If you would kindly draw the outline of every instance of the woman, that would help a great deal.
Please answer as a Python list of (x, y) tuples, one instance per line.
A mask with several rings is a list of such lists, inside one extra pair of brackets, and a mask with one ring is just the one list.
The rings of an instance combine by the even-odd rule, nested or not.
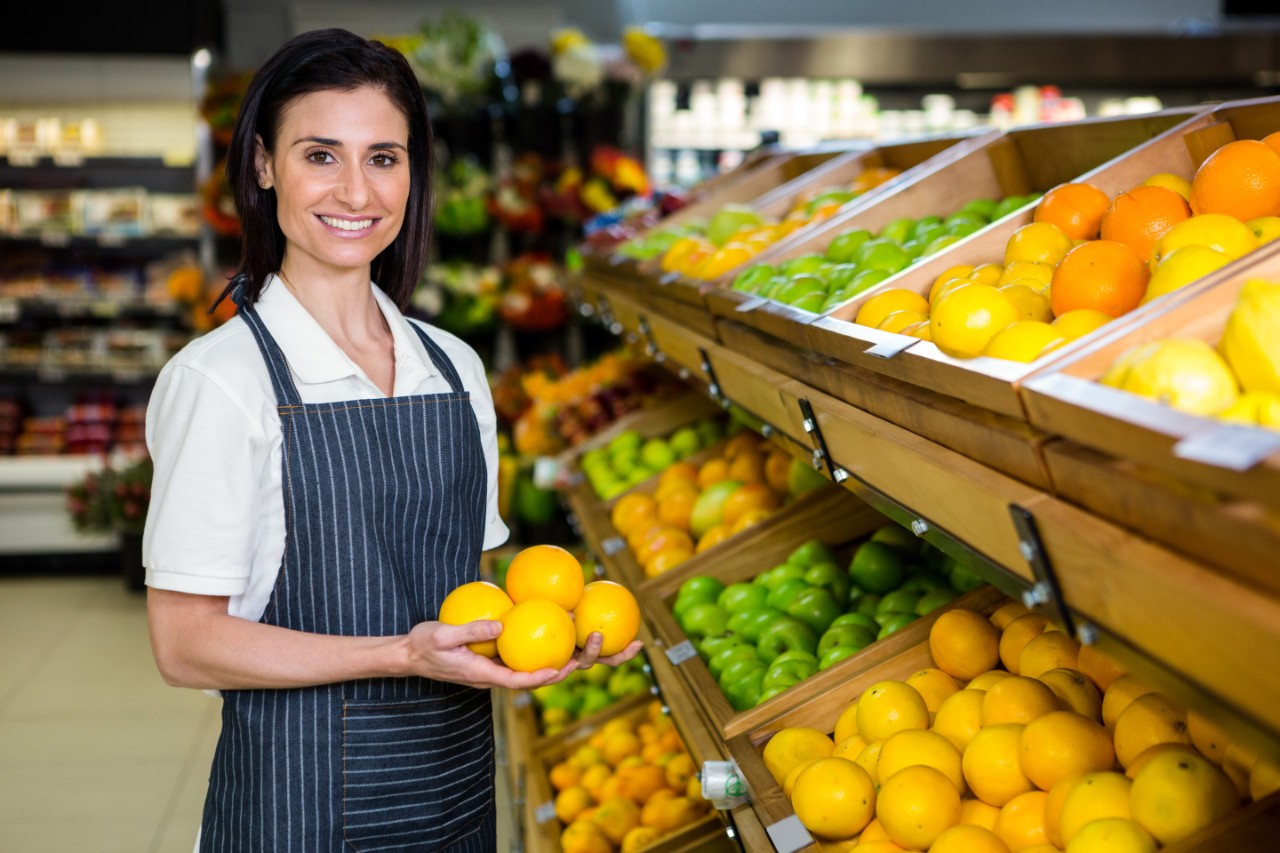
[[(226, 169), (245, 232), (242, 264), (233, 284), (239, 316), (181, 351), (160, 375), (148, 411), (148, 440), (157, 470), (144, 543), (152, 646), (161, 674), (172, 685), (223, 691), (223, 726), (212, 769), (198, 848), (209, 851), (490, 850), (495, 846), (490, 687), (529, 688), (550, 684), (597, 660), (599, 636), (562, 669), (518, 674), (464, 647), (500, 634), (498, 621), (449, 626), (433, 621), (447, 592), (476, 578), (479, 552), (504, 542), (507, 532), (496, 512), (496, 425), (481, 363), (464, 343), (401, 315), (424, 264), (429, 226), (431, 136), (421, 92), (407, 63), (393, 50), (336, 29), (297, 36), (265, 64), (248, 87)], [(604, 662), (619, 663), (638, 652), (638, 643)]]

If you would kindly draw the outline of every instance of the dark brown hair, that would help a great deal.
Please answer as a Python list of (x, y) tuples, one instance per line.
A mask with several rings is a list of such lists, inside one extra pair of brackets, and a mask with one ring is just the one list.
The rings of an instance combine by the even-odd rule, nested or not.
[(226, 171), (242, 226), (242, 258), (232, 285), (240, 285), (244, 302), (255, 302), (267, 277), (280, 268), (286, 242), (278, 223), (275, 192), (259, 186), (255, 163), (256, 136), (261, 138), (269, 154), (274, 147), (283, 113), (296, 99), (318, 91), (348, 91), (367, 86), (382, 90), (403, 114), (409, 127), (408, 153), (411, 181), (403, 224), (397, 237), (372, 263), (371, 277), (403, 310), (415, 289), (427, 257), (433, 189), (431, 175), (432, 133), (423, 93), (409, 64), (397, 50), (340, 29), (323, 29), (302, 34), (289, 40), (256, 72), (246, 91), (231, 141)]

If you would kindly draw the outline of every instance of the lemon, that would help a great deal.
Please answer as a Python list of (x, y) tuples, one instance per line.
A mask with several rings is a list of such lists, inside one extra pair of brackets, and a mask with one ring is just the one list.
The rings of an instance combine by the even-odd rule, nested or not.
[(1230, 262), (1229, 258), (1221, 252), (1211, 247), (1199, 245), (1187, 245), (1169, 253), (1155, 270), (1148, 282), (1146, 293), (1141, 301), (1140, 305), (1178, 289), (1209, 274)]
[(929, 320), (925, 320), (905, 327), (901, 330), (901, 334), (907, 335), (927, 341), (932, 341)]
[(1131, 781), (1123, 775), (1115, 772), (1096, 772), (1084, 775), (1072, 786), (1063, 801), (1058, 821), (1058, 831), (1063, 842), (1069, 845), (1081, 828), (1092, 821), (1110, 817), (1131, 818), (1130, 797)]
[(972, 284), (979, 283), (967, 278), (962, 278), (958, 279), (952, 279), (944, 283), (931, 294), (930, 300), (931, 306), (936, 306), (950, 294), (957, 290)]
[(985, 691), (971, 689), (964, 689), (944, 699), (936, 713), (931, 731), (944, 736), (958, 749), (963, 751), (981, 728), (981, 706)]
[(1157, 845), (1148, 833), (1135, 821), (1123, 818), (1104, 818), (1085, 824), (1068, 845), (1066, 853), (1155, 853)]
[(762, 757), (766, 767), (780, 784), (784, 781), (791, 770), (798, 764), (806, 760), (825, 758), (831, 755), (835, 745), (826, 734), (810, 727), (786, 727), (777, 732), (765, 746)]
[(1235, 377), (1225, 361), (1204, 341), (1196, 339), (1168, 339), (1144, 344), (1125, 353), (1102, 379), (1103, 383), (1192, 414), (1215, 415), (1231, 406), (1239, 396)]
[(1055, 319), (1052, 324), (1067, 340), (1074, 340), (1099, 328), (1115, 318), (1105, 313), (1094, 309), (1077, 309), (1064, 313)]
[(932, 767), (924, 765), (913, 765), (901, 769), (882, 784), (877, 797), (876, 817), (893, 842), (909, 850), (927, 850), (945, 830), (959, 824), (961, 813), (960, 794), (946, 775)]
[(908, 327), (917, 325), (928, 320), (928, 315), (922, 312), (914, 310), (898, 310), (886, 315), (876, 327), (877, 329), (889, 332), (901, 334)]
[(980, 355), (996, 334), (1018, 319), (1018, 309), (1008, 297), (991, 285), (973, 284), (950, 292), (933, 310), (930, 321), (931, 340), (945, 353), (953, 357), (966, 358)]
[(852, 837), (860, 833), (876, 814), (876, 791), (874, 782), (864, 769), (851, 761), (841, 758), (824, 758), (815, 761), (802, 771), (794, 782), (791, 795), (793, 807), (802, 824), (812, 833), (820, 837), (838, 840)]
[(1191, 183), (1186, 179), (1170, 173), (1158, 173), (1144, 180), (1142, 185), (1163, 187), (1178, 193), (1185, 199), (1189, 201), (1191, 189)]
[(1027, 279), (1039, 282), (1040, 286), (1035, 289), (1040, 289), (1045, 285), (1049, 284), (1052, 278), (1054, 267), (1049, 264), (1024, 261), (1014, 261), (1006, 266), (1003, 273), (997, 282), (997, 286), (1002, 286), (1012, 282)]
[(1260, 800), (1276, 790), (1280, 790), (1280, 763), (1264, 756), (1258, 759), (1249, 771), (1249, 795), (1254, 800)]
[(1280, 216), (1263, 216), (1244, 222), (1258, 239), (1260, 244), (1264, 245), (1280, 238)]
[(857, 701), (851, 703), (843, 710), (838, 718), (833, 731), (833, 742), (839, 744), (851, 736), (858, 734), (856, 713)]
[(987, 828), (962, 823), (943, 831), (929, 849), (931, 853), (1008, 853), (1009, 847), (993, 832)]
[(1045, 222), (1034, 222), (1020, 228), (1013, 233), (1007, 243), (1004, 261), (1006, 265), (1018, 261), (1023, 261), (1041, 264), (1056, 265), (1073, 246), (1072, 240), (1058, 226)]
[(1010, 324), (994, 337), (983, 353), (987, 356), (1021, 362), (1031, 362), (1047, 351), (1066, 343), (1066, 339), (1049, 323), (1031, 320), (1024, 320)]
[(867, 689), (859, 699), (856, 714), (858, 733), (870, 741), (883, 741), (896, 732), (911, 729), (928, 729), (930, 721), (929, 713), (924, 699), (914, 687), (900, 681), (882, 681)]
[(1280, 393), (1280, 285), (1254, 278), (1245, 282), (1224, 330), (1220, 346), (1222, 352), (1246, 392), (1262, 391)]
[(1034, 789), (1034, 785), (1020, 767), (1020, 739), (1025, 726), (1021, 724), (1005, 723), (983, 726), (972, 739), (962, 753), (962, 771), (971, 790), (983, 802), (999, 808), (1018, 795)]
[(928, 301), (918, 293), (901, 288), (893, 288), (871, 297), (861, 307), (855, 318), (855, 323), (876, 328), (889, 314), (899, 311), (915, 311), (926, 316), (930, 309)]
[(1005, 272), (1005, 266), (1000, 264), (990, 263), (975, 266), (967, 277), (970, 282), (974, 283), (996, 285)]
[(1246, 392), (1239, 397), (1237, 401), (1219, 414), (1221, 420), (1234, 423), (1280, 429), (1280, 394), (1269, 392)]
[(1233, 783), (1219, 767), (1199, 754), (1168, 751), (1153, 757), (1131, 783), (1130, 800), (1133, 819), (1163, 844), (1170, 844), (1187, 837), (1231, 813), (1239, 806), (1239, 796)]
[(949, 268), (936, 277), (931, 287), (928, 300), (931, 304), (935, 302), (938, 291), (949, 282), (956, 280), (965, 280), (975, 268), (971, 265), (957, 265)]
[(1011, 283), (998, 286), (998, 289), (1010, 299), (1018, 310), (1020, 320), (1049, 323), (1053, 318), (1050, 297), (1041, 290), (1042, 285), (1038, 281), (1031, 279), (1020, 279)]
[(959, 792), (964, 792), (966, 787), (962, 770), (962, 759), (960, 750), (941, 734), (924, 730), (904, 730), (891, 735), (883, 744), (877, 768), (878, 781), (882, 786), (897, 772), (907, 767), (921, 765), (932, 767), (948, 778)]
[(1178, 249), (1190, 245), (1206, 246), (1223, 253), (1231, 261), (1256, 249), (1260, 243), (1252, 230), (1237, 218), (1223, 214), (1201, 214), (1190, 217), (1174, 226), (1159, 238), (1153, 250), (1150, 265), (1153, 272), (1158, 268), (1165, 258)]

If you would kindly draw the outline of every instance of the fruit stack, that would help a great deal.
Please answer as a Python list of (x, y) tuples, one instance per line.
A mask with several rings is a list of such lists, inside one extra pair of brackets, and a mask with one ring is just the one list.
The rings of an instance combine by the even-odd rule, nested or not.
[(654, 492), (636, 491), (623, 495), (610, 510), (612, 527), (624, 538), (646, 577), (653, 578), (760, 522), (782, 508), (787, 501), (829, 481), (760, 436), (744, 428), (726, 440), (719, 453), (698, 466), (687, 460), (675, 462), (660, 473)]
[(856, 837), (858, 851), (1020, 851), (1084, 853), (1150, 851), (1185, 838), (1236, 810), (1242, 802), (1280, 788), (1280, 768), (1257, 758), (1208, 719), (1180, 708), (1091, 647), (1082, 645), (1020, 604), (1009, 601), (987, 616), (964, 608), (947, 611), (932, 626), (928, 643), (933, 665), (898, 681), (877, 682), (838, 715), (832, 736), (811, 727), (784, 727), (765, 746), (762, 759), (821, 848), (845, 850)]
[(1280, 135), (1279, 131), (1262, 140), (1236, 140), (1220, 147), (1202, 163), (1191, 181), (1161, 172), (1112, 198), (1090, 183), (1064, 183), (1047, 192), (1035, 211), (1034, 221), (1016, 230), (1007, 242), (1003, 263), (952, 266), (936, 278), (927, 297), (906, 288), (889, 289), (866, 300), (854, 319), (859, 324), (930, 340), (943, 352), (958, 359), (983, 355), (1027, 363), (1156, 298), (1179, 289), (1280, 236)]
[(701, 820), (709, 812), (710, 804), (702, 798), (697, 770), (669, 716), (663, 714), (661, 702), (655, 700), (639, 713), (614, 718), (551, 766), (548, 773), (557, 818), (565, 825), (559, 840), (564, 853), (633, 853), (670, 834)]
[(579, 466), (598, 497), (607, 500), (612, 500), (630, 488), (665, 470), (678, 461), (685, 460), (720, 441), (724, 431), (721, 418), (705, 418), (695, 423), (681, 427), (666, 436), (646, 439), (636, 430), (626, 430), (617, 435), (604, 446), (592, 449), (582, 455)]
[(939, 251), (1037, 199), (1037, 194), (1000, 199), (976, 199), (945, 217), (900, 218), (888, 224), (876, 234), (861, 228), (846, 230), (831, 240), (822, 254), (807, 254), (786, 260), (777, 265), (755, 264), (738, 274), (731, 285), (734, 290), (759, 295), (808, 312), (819, 313), (851, 299), (922, 259)]
[(555, 735), (581, 719), (610, 707), (621, 700), (648, 693), (653, 683), (644, 670), (643, 656), (638, 656), (616, 667), (598, 664), (586, 670), (575, 670), (561, 682), (534, 689), (531, 694), (538, 711), (538, 727), (543, 736)]
[(682, 584), (672, 606), (673, 617), (696, 648), (735, 711), (749, 709), (887, 636), (980, 584), (979, 580), (942, 553), (894, 523), (879, 529), (855, 549), (846, 572), (835, 551), (815, 539), (798, 546), (785, 561), (749, 581), (726, 585), (714, 577), (697, 575)]

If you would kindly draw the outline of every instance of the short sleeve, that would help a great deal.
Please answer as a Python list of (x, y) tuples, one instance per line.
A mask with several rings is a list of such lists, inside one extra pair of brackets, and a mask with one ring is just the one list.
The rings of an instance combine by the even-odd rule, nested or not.
[(259, 530), (255, 521), (261, 513), (258, 485), (262, 466), (263, 442), (253, 422), (214, 379), (190, 367), (171, 363), (160, 375), (149, 402), (147, 414), (147, 443), (154, 462), (153, 490), (144, 534), (143, 557), (149, 586), (176, 591), (221, 596), (236, 596), (246, 591)]

